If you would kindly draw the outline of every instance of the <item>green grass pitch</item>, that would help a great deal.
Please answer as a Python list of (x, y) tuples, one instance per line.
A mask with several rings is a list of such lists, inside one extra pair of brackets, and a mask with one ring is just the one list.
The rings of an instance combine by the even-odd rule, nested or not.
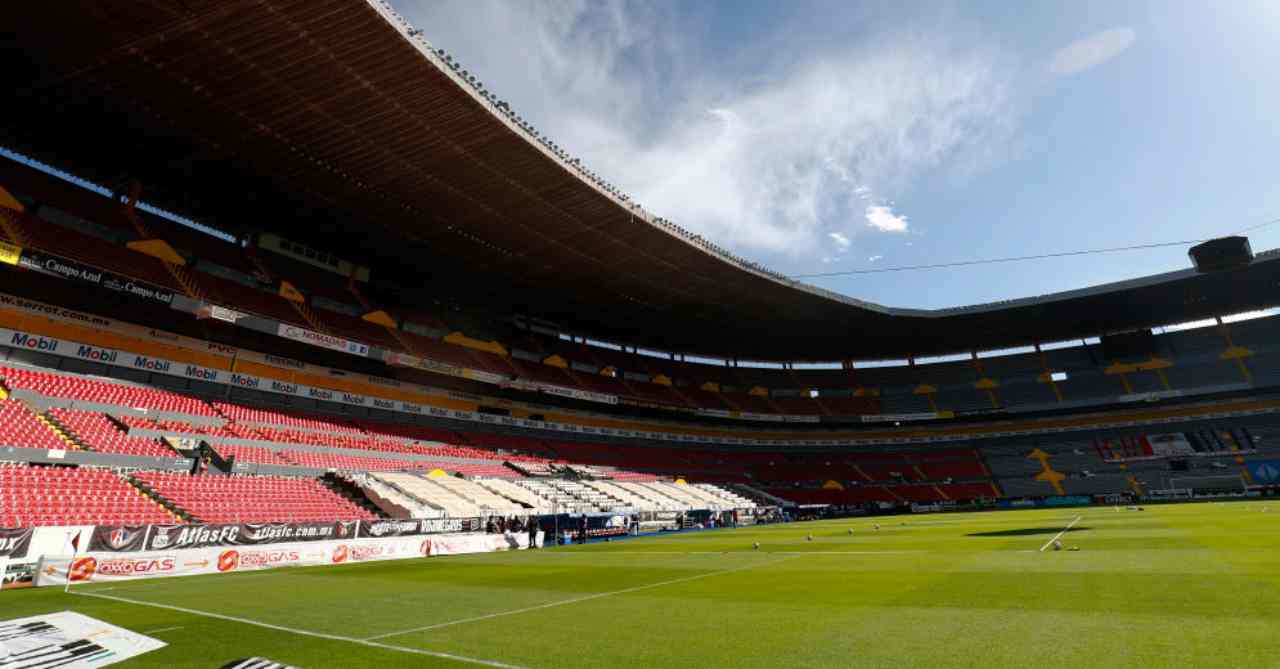
[[(686, 667), (698, 669), (717, 667), (1224, 667), (1280, 665), (1280, 504), (1252, 502), (1150, 506), (1144, 511), (1091, 508), (855, 519), (670, 535), (568, 548), (72, 587), (71, 595), (53, 588), (0, 593), (0, 619), (72, 609), (164, 640), (171, 645), (118, 667), (215, 667), (236, 658), (258, 655), (303, 667)], [(1078, 516), (1082, 517), (1061, 541), (1079, 552), (1038, 550)]]

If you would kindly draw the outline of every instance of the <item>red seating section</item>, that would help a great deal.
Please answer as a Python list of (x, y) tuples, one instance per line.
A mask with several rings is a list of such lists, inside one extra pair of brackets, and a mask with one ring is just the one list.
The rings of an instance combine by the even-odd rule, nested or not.
[(213, 405), (224, 416), (233, 421), (241, 423), (273, 425), (306, 430), (315, 430), (346, 433), (358, 435), (362, 433), (360, 429), (346, 420), (341, 418), (288, 410), (254, 407), (231, 403), (215, 401)]
[(159, 411), (206, 416), (215, 415), (211, 407), (204, 401), (193, 397), (159, 389), (97, 380), (86, 377), (52, 373), (20, 368), (0, 367), (0, 376), (11, 389), (23, 389), (51, 397), (63, 398)]
[(190, 423), (172, 419), (154, 419), (126, 414), (122, 414), (116, 418), (131, 429), (135, 428), (165, 432), (176, 434), (201, 435), (213, 438), (239, 438), (256, 439), (261, 438), (257, 431), (253, 428), (235, 423), (211, 424)]
[(171, 523), (176, 521), (168, 511), (108, 470), (58, 467), (0, 466), (0, 527), (59, 526), (89, 524), (124, 524)]
[(215, 451), (224, 458), (234, 456), (237, 462), (257, 463), (262, 464), (283, 465), (287, 466), (294, 464), (275, 453), (272, 449), (264, 447), (237, 445), (219, 444), (214, 447)]
[[(121, 420), (129, 427), (205, 436), (224, 454), (243, 462), (328, 469), (391, 470), (427, 470), (437, 468), (470, 475), (513, 476), (503, 461), (539, 467), (556, 461), (606, 465), (620, 470), (609, 475), (628, 481), (676, 474), (700, 481), (752, 484), (783, 491), (793, 499), (838, 498), (842, 503), (931, 501), (992, 495), (989, 475), (975, 451), (959, 449), (904, 453), (814, 454), (698, 450), (688, 447), (640, 447), (572, 442), (549, 442), (533, 437), (483, 433), (459, 433), (448, 430), (222, 402), (209, 403), (173, 392), (21, 368), (0, 368), (0, 373), (11, 387), (59, 397), (205, 416), (226, 422), (206, 424), (128, 415)], [(109, 453), (156, 456), (172, 455), (168, 448), (155, 440), (126, 434), (102, 412), (56, 408), (49, 414), (89, 449)], [(16, 444), (44, 448), (66, 448), (66, 444), (22, 405), (10, 402), (0, 406), (8, 420), (0, 428), (0, 436)], [(432, 458), (424, 460), (293, 449), (284, 447), (291, 444)], [(272, 445), (226, 445), (220, 441), (233, 438), (259, 440)], [(813, 491), (826, 480), (845, 485), (846, 491)], [(676, 389), (662, 388), (676, 397)], [(452, 459), (488, 462), (457, 462)]]
[(90, 450), (98, 452), (140, 456), (171, 457), (176, 454), (172, 449), (155, 439), (130, 436), (123, 431), (103, 413), (59, 408), (49, 410), (50, 416), (70, 432), (71, 436)]
[(183, 474), (155, 472), (139, 472), (136, 478), (201, 521), (209, 523), (264, 522), (318, 522), (349, 519), (376, 519), (373, 514), (333, 492), (314, 479), (264, 476), (190, 476)]
[(0, 446), (11, 446), (28, 448), (60, 450), (74, 448), (59, 437), (29, 409), (25, 403), (15, 400), (0, 400)]

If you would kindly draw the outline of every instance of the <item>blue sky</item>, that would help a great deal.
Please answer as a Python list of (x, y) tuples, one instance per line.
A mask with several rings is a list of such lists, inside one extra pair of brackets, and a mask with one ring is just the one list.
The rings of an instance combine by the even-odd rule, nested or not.
[[(395, 0), (396, 8), (544, 133), (655, 213), (788, 275), (835, 272), (1213, 237), (1280, 217), (1279, 123), (1280, 4), (1258, 0), (1222, 2), (792, 2), (642, 2), (495, 0), (464, 2)], [(936, 308), (1035, 295), (1188, 267), (1184, 247), (1158, 250), (940, 270), (811, 279), (812, 284), (892, 306)], [(1250, 234), (1255, 251), (1280, 246), (1280, 224)]]

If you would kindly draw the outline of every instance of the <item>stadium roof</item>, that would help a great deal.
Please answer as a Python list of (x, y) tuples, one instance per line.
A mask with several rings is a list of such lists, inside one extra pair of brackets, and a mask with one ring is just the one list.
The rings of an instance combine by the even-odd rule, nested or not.
[(266, 230), (339, 253), (425, 295), (549, 321), (578, 334), (655, 349), (762, 360), (821, 360), (888, 358), (1006, 347), (1192, 320), (1275, 305), (1280, 263), (1266, 253), (1246, 269), (1206, 276), (1188, 270), (1077, 291), (989, 305), (939, 310), (898, 309), (863, 302), (786, 279), (733, 256), (637, 208), (519, 125), (515, 114), (448, 62), (385, 5), (364, 0), (154, 0), (125, 3), (16, 3), (0, 45), (11, 76), (9, 102), (0, 123), (0, 144), (95, 182), (110, 185), (139, 180), (146, 201), (231, 232)]

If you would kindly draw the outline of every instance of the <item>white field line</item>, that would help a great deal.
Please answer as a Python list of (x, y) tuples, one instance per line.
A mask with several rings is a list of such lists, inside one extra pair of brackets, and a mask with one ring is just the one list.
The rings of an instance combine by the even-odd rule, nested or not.
[(1078, 515), (1060, 532), (1043, 545), (1039, 550), (1039, 552), (1043, 552), (1052, 544), (1059, 539), (1077, 523), (1081, 520), (1083, 516)]
[[(733, 554), (737, 555), (758, 554), (752, 551), (636, 551), (613, 550), (609, 551), (590, 552), (584, 551), (567, 551), (557, 555), (562, 556), (585, 556), (598, 557), (616, 554), (623, 555), (724, 555)], [(856, 551), (828, 551), (824, 550), (802, 551), (779, 551), (765, 550), (757, 553), (763, 555), (787, 555), (791, 556), (808, 555), (897, 555), (930, 552), (923, 550), (878, 550)]]
[(173, 627), (168, 627), (144, 631), (142, 634), (147, 635), (155, 634), (184, 629), (184, 626), (171, 626)]
[(282, 626), (246, 618), (232, 616), (171, 605), (91, 592), (72, 592), (77, 596), (90, 597), (162, 609), (233, 622), (309, 637), (336, 641), (385, 650), (439, 658), (453, 661), (502, 669), (526, 669), (520, 666), (496, 661), (475, 658), (448, 653), (382, 643), (369, 640), (324, 633)]
[(603, 598), (647, 590), (711, 577), (779, 563), (795, 555), (763, 563), (757, 563), (638, 586), (617, 590), (596, 593), (537, 605), (454, 620), (368, 637), (368, 641), (420, 632), (425, 632), (453, 626), (536, 611)]

